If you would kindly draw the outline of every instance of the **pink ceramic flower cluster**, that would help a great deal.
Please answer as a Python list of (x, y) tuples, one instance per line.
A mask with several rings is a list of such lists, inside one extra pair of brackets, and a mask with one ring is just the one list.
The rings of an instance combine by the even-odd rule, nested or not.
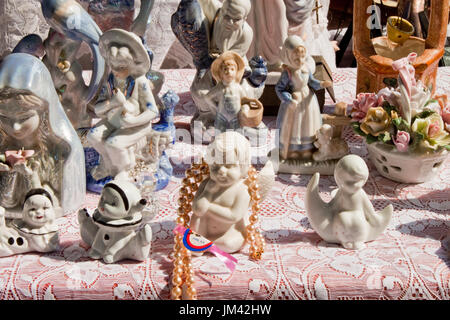
[(365, 117), (366, 117), (367, 113), (370, 108), (375, 108), (382, 105), (384, 101), (384, 96), (382, 95), (378, 96), (377, 94), (373, 93), (359, 93), (356, 100), (354, 100), (353, 104), (353, 108), (351, 114), (352, 119), (357, 121), (362, 122)]

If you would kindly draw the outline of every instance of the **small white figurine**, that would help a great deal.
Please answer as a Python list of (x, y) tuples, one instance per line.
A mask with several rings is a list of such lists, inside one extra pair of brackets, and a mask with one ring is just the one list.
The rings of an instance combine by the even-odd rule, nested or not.
[(239, 120), (239, 112), (248, 113), (249, 109), (248, 103), (252, 102), (261, 104), (258, 100), (246, 97), (246, 93), (241, 84), (242, 77), (244, 73), (245, 67), (244, 60), (236, 53), (232, 51), (227, 51), (215, 60), (211, 67), (211, 72), (217, 84), (204, 98), (211, 103), (211, 107), (216, 110), (216, 117), (214, 127), (221, 132), (223, 132), (229, 129), (235, 130), (241, 128), (242, 126)]
[(255, 201), (253, 194), (256, 190), (260, 194), (255, 198), (263, 199), (272, 186), (274, 179), (273, 165), (269, 161), (258, 176), (258, 190), (250, 188), (246, 179), (250, 168), (250, 143), (245, 137), (236, 132), (229, 131), (218, 135), (208, 147), (206, 161), (209, 167), (209, 175), (200, 185), (195, 195), (192, 206), (193, 215), (191, 221), (191, 229), (195, 232), (214, 242), (217, 247), (228, 253), (238, 252), (244, 245), (247, 237), (247, 227), (249, 223), (248, 209), (251, 202)]
[(339, 159), (348, 154), (349, 150), (347, 143), (342, 139), (338, 137), (333, 137), (333, 128), (330, 124), (325, 124), (317, 131), (317, 139), (314, 143), (314, 146), (319, 150), (313, 153), (313, 161), (324, 161), (332, 159)]
[(78, 213), (78, 218), (81, 236), (84, 242), (91, 246), (88, 255), (93, 259), (102, 259), (106, 263), (112, 263), (126, 259), (131, 259), (141, 261), (145, 260), (149, 255), (152, 237), (152, 230), (149, 224), (145, 223), (142, 212), (148, 202), (141, 197), (140, 191), (133, 183), (123, 180), (113, 180), (104, 186), (98, 206), (93, 215), (91, 217), (86, 209), (81, 209)]
[(328, 203), (323, 202), (319, 194), (318, 186), (320, 174), (316, 172), (308, 185), (305, 200), (306, 212), (309, 220), (312, 227), (325, 241), (333, 243), (340, 243), (345, 249), (360, 249), (364, 247), (364, 243), (370, 241), (375, 240), (386, 228), (391, 218), (393, 211), (393, 206), (390, 204), (380, 212), (376, 212), (373, 206), (363, 188), (368, 178), (369, 174), (368, 168), (363, 159), (355, 155), (347, 155), (338, 162), (335, 169), (335, 178), (338, 188), (334, 193), (333, 199)]
[(25, 198), (23, 206), (22, 218), (13, 220), (8, 223), (5, 222), (5, 209), (0, 206), (0, 257), (35, 251), (40, 252), (50, 252), (58, 249), (59, 243), (58, 230), (58, 226), (55, 222), (55, 213), (53, 209), (53, 203), (51, 195), (44, 189), (40, 188), (30, 189)]
[(147, 137), (152, 133), (152, 120), (158, 116), (159, 112), (152, 91), (152, 84), (145, 76), (150, 67), (150, 59), (147, 51), (137, 35), (120, 29), (111, 29), (102, 35), (100, 41), (100, 49), (108, 64), (111, 69), (111, 73), (108, 79), (108, 91), (106, 95), (106, 100), (97, 103), (95, 107), (95, 113), (103, 119), (90, 130), (87, 137), (88, 141), (97, 151), (101, 155), (100, 164), (91, 171), (92, 176), (98, 180), (110, 175), (114, 177), (125, 173), (136, 165), (136, 154), (141, 146), (147, 144)]

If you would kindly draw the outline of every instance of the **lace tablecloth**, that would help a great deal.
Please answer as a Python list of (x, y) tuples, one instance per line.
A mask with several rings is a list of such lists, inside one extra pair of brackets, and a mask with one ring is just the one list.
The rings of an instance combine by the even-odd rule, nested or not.
[[(378, 211), (390, 203), (394, 204), (395, 212), (386, 232), (359, 252), (346, 250), (337, 245), (327, 244), (312, 230), (305, 213), (304, 197), (306, 186), (311, 176), (278, 174), (274, 188), (262, 205), (261, 226), (268, 246), (260, 262), (249, 261), (247, 247), (233, 256), (239, 260), (236, 269), (232, 275), (219, 260), (211, 255), (193, 258), (199, 299), (450, 299), (450, 240), (450, 162), (448, 161), (436, 179), (420, 185), (407, 185), (388, 180), (379, 175), (369, 161), (370, 177), (364, 188)], [(185, 161), (205, 147), (178, 141), (169, 152), (172, 161), (175, 165), (174, 176), (166, 189), (158, 192), (161, 209), (152, 221), (153, 239), (150, 258), (143, 263), (128, 261), (110, 265), (87, 258), (87, 246), (80, 240), (79, 225), (75, 213), (59, 219), (61, 244), (61, 250), (48, 254), (29, 254), (0, 258), (0, 299), (169, 299), (169, 283), (172, 265), (169, 255), (172, 251), (178, 192), (186, 166)], [(175, 119), (178, 128), (186, 128), (194, 109), (188, 90), (195, 73), (191, 70), (167, 70), (163, 93), (170, 88), (180, 94), (181, 102), (177, 109)], [(356, 69), (341, 69), (334, 75), (336, 96), (340, 101), (352, 102), (356, 80)], [(347, 129), (344, 134), (352, 152), (367, 159), (367, 151), (360, 138)], [(439, 69), (438, 92), (450, 94), (450, 68)], [(331, 175), (320, 179), (321, 196), (328, 201), (332, 189), (337, 187)], [(99, 195), (87, 194), (86, 207), (94, 210)], [(267, 117), (263, 119), (270, 129), (274, 127), (275, 117)], [(274, 138), (271, 133), (268, 151)]]

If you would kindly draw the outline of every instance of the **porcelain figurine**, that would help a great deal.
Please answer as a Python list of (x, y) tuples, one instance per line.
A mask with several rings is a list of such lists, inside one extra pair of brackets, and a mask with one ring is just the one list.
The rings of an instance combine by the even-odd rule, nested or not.
[(349, 149), (347, 144), (344, 140), (339, 137), (333, 137), (333, 126), (328, 124), (324, 124), (317, 132), (317, 139), (314, 143), (314, 145), (318, 150), (313, 153), (313, 161), (323, 161), (335, 159), (339, 159), (343, 157), (349, 153)]
[(55, 221), (55, 213), (53, 207), (53, 197), (44, 189), (38, 187), (27, 192), (23, 205), (22, 214), (22, 218), (6, 222), (5, 217), (5, 209), (0, 206), (0, 257), (2, 257), (29, 252), (50, 252), (58, 249), (59, 245), (58, 226)]
[(284, 0), (252, 0), (252, 6), (247, 21), (251, 27), (254, 33), (251, 45), (247, 54), (248, 57), (252, 57), (258, 55), (262, 56), (266, 60), (269, 71), (281, 71), (281, 67), (282, 63), (280, 59), (280, 52), (284, 41), (288, 35), (289, 23), (286, 14), (286, 6)]
[(330, 81), (324, 81), (320, 82), (313, 77), (314, 69), (314, 63), (309, 55), (302, 39), (297, 36), (289, 36), (286, 40), (283, 47), (281, 55), (285, 68), (276, 86), (276, 92), (282, 103), (279, 110), (277, 118), (277, 127), (280, 131), (280, 157), (283, 159), (297, 159), (310, 160), (314, 151), (314, 143), (317, 131), (321, 128), (322, 124), (321, 114), (317, 99), (313, 91), (333, 85)]
[[(85, 193), (85, 177), (83, 149), (76, 133), (64, 112), (53, 84), (50, 73), (42, 62), (32, 55), (23, 53), (15, 53), (7, 56), (0, 67), (0, 153), (11, 150), (30, 150), (34, 152), (32, 156), (23, 161), (19, 169), (25, 166), (36, 170), (39, 181), (44, 189), (51, 194), (54, 208), (57, 216), (78, 210), (84, 201)], [(16, 165), (8, 167), (2, 166), (0, 174), (0, 205), (5, 207), (7, 217), (15, 217), (20, 216), (25, 195), (31, 188), (32, 179), (33, 175), (28, 174), (23, 170), (18, 170)]]
[[(236, 132), (228, 131), (218, 135), (208, 147), (206, 161), (209, 167), (209, 175), (200, 185), (198, 190), (195, 194), (192, 206), (193, 215), (190, 226), (193, 231), (214, 242), (217, 247), (227, 253), (237, 252), (242, 248), (246, 241), (249, 222), (247, 213), (252, 200), (251, 193), (247, 179), (250, 166), (250, 143), (244, 136)], [(257, 177), (259, 188), (259, 199), (263, 199), (274, 183), (274, 174), (272, 165), (269, 161)]]
[(82, 75), (83, 69), (76, 57), (81, 45), (81, 41), (75, 41), (52, 29), (50, 29), (48, 37), (43, 43), (46, 53), (43, 59), (44, 64), (46, 65), (51, 75), (62, 104), (68, 117), (75, 129), (77, 129), (91, 126), (92, 116), (88, 111), (87, 107), (90, 89), (85, 83)]
[(239, 116), (241, 113), (248, 114), (250, 108), (248, 104), (252, 102), (258, 104), (263, 112), (262, 105), (258, 100), (248, 98), (245, 91), (240, 84), (245, 69), (244, 60), (236, 53), (232, 51), (227, 51), (215, 60), (211, 67), (212, 74), (217, 84), (204, 98), (211, 103), (212, 107), (216, 109), (216, 116), (214, 126), (218, 131), (223, 132), (227, 130), (236, 130), (241, 128), (245, 125), (239, 121)]
[[(179, 40), (192, 56), (198, 71), (191, 87), (191, 94), (197, 109), (191, 123), (191, 130), (196, 137), (200, 136), (201, 141), (209, 142), (211, 140), (204, 140), (204, 134), (209, 128), (213, 128), (216, 117), (216, 111), (204, 97), (215, 85), (210, 68), (213, 61), (226, 51), (234, 51), (243, 58), (245, 66), (244, 79), (240, 82), (248, 98), (257, 99), (262, 95), (267, 74), (266, 62), (260, 57), (255, 57), (248, 61), (246, 55), (252, 41), (253, 33), (251, 28), (245, 21), (249, 13), (251, 6), (250, 0), (226, 0), (222, 3), (216, 0), (182, 0), (177, 11), (172, 17), (172, 29)], [(200, 122), (201, 133), (195, 131), (195, 122)], [(252, 132), (248, 134), (259, 134), (259, 132)]]
[[(100, 88), (105, 72), (105, 62), (99, 50), (99, 42), (102, 32), (90, 15), (84, 9), (76, 0), (41, 0), (41, 5), (43, 14), (48, 24), (55, 30), (69, 39), (79, 43), (84, 42), (88, 45), (92, 53), (93, 59), (92, 74), (87, 95), (83, 100), (90, 101), (97, 93)], [(78, 48), (72, 52), (66, 52), (67, 56), (75, 53)]]
[(91, 129), (87, 136), (88, 141), (97, 151), (101, 155), (100, 164), (90, 172), (96, 181), (109, 175), (115, 177), (120, 174), (124, 174), (135, 166), (136, 162), (135, 153), (145, 145), (148, 137), (152, 131), (152, 120), (159, 116), (159, 111), (152, 90), (152, 85), (146, 77), (146, 73), (150, 68), (150, 61), (149, 56), (139, 37), (133, 33), (118, 29), (111, 29), (103, 34), (100, 41), (100, 48), (111, 70), (108, 80), (108, 89), (105, 100), (98, 102), (95, 106), (95, 113), (103, 119)]
[(33, 55), (38, 58), (42, 58), (45, 54), (45, 48), (44, 48), (42, 39), (39, 35), (35, 34), (29, 34), (20, 40), (14, 48), (12, 52), (13, 53), (27, 53)]
[(80, 226), (80, 233), (83, 241), (91, 247), (88, 252), (89, 257), (93, 259), (102, 259), (106, 263), (114, 263), (125, 259), (129, 259), (143, 261), (148, 258), (150, 251), (152, 236), (152, 230), (149, 224), (145, 222), (142, 212), (148, 202), (142, 198), (139, 190), (133, 183), (123, 180), (113, 180), (104, 186), (98, 206), (92, 217), (85, 208), (78, 212), (78, 219)]
[(369, 173), (368, 168), (363, 159), (355, 155), (347, 155), (340, 160), (336, 166), (334, 175), (338, 188), (333, 194), (333, 199), (328, 203), (324, 203), (320, 196), (318, 189), (320, 174), (316, 172), (308, 185), (305, 200), (305, 207), (308, 218), (312, 227), (325, 241), (333, 243), (338, 243), (347, 249), (360, 249), (364, 247), (364, 243), (370, 241), (374, 240), (387, 228), (393, 212), (393, 207), (391, 204), (386, 207), (380, 212), (376, 212), (373, 206), (363, 188), (368, 179)]

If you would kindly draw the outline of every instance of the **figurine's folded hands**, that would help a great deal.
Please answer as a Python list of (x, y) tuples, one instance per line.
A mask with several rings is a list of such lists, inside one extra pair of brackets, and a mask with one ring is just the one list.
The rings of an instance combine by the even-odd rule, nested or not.
[(195, 201), (193, 201), (193, 211), (195, 214), (195, 215), (200, 217), (204, 215), (208, 210), (211, 204), (207, 198), (203, 196)]

